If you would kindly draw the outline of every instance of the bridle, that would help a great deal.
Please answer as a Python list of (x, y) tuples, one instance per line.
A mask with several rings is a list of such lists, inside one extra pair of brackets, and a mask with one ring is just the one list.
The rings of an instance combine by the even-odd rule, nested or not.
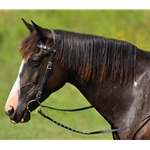
[[(84, 132), (73, 129), (56, 121), (47, 115), (42, 111), (42, 108), (46, 108), (55, 110), (59, 111), (72, 112), (78, 111), (85, 110), (92, 108), (93, 108), (93, 106), (89, 106), (81, 108), (73, 109), (60, 109), (43, 105), (41, 104), (39, 100), (41, 99), (43, 88), (48, 77), (49, 73), (52, 69), (54, 54), (55, 56), (56, 51), (54, 47), (56, 42), (55, 41), (55, 32), (53, 30), (49, 30), (51, 31), (54, 45), (51, 48), (44, 45), (41, 45), (37, 44), (36, 47), (46, 50), (50, 52), (50, 56), (45, 73), (42, 80), (41, 84), (35, 98), (35, 100), (31, 100), (27, 105), (27, 109), (30, 113), (34, 114), (38, 113), (45, 118), (51, 121), (57, 125), (59, 125), (61, 127), (76, 133), (87, 135), (96, 134), (108, 133), (113, 132), (117, 132), (125, 130), (133, 127), (137, 125), (142, 122), (144, 122), (139, 129), (138, 132), (148, 123), (150, 119), (150, 115), (136, 123), (131, 125), (127, 127), (117, 129), (107, 130), (98, 131), (90, 132)], [(40, 107), (40, 108), (37, 112), (33, 112), (29, 110), (30, 106), (33, 102), (37, 102)]]
[[(40, 100), (42, 95), (43, 89), (43, 88), (48, 77), (50, 70), (51, 72), (53, 61), (54, 55), (56, 52), (56, 50), (52, 48), (48, 47), (44, 45), (41, 45), (37, 44), (36, 47), (46, 50), (50, 52), (50, 56), (47, 66), (46, 70), (41, 83), (38, 91), (34, 100), (31, 100), (27, 105), (27, 110), (31, 113), (36, 114), (36, 112), (31, 112), (29, 108), (29, 105), (31, 105), (31, 103), (36, 102), (40, 105), (38, 106), (41, 106), (41, 104), (39, 100)], [(53, 30), (49, 30), (51, 31), (54, 44), (55, 46), (55, 34)]]

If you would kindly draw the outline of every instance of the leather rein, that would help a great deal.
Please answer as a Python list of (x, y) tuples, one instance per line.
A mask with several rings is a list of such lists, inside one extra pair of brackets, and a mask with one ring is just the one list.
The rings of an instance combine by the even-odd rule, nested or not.
[[(73, 109), (60, 109), (48, 106), (42, 105), (39, 101), (41, 97), (44, 85), (48, 77), (49, 73), (52, 69), (54, 54), (55, 56), (56, 51), (52, 46), (52, 48), (42, 45), (38, 45), (37, 43), (36, 47), (52, 52), (50, 54), (50, 58), (43, 78), (39, 89), (36, 95), (36, 96), (35, 100), (31, 100), (27, 105), (27, 109), (30, 113), (35, 114), (39, 113), (40, 115), (54, 123), (59, 126), (70, 131), (80, 134), (88, 135), (95, 134), (100, 134), (113, 132), (117, 132), (121, 131), (134, 127), (134, 126), (140, 124), (138, 123), (144, 122), (142, 126), (140, 128), (147, 124), (150, 119), (150, 115), (136, 123), (131, 125), (131, 126), (126, 127), (122, 128), (107, 130), (103, 130), (91, 132), (84, 132), (76, 130), (65, 125), (58, 122), (47, 115), (42, 111), (42, 108), (46, 108), (58, 111), (73, 112), (85, 110), (92, 108), (94, 108), (93, 106), (89, 106), (81, 108)], [(36, 102), (38, 103), (40, 108), (37, 112), (33, 112), (29, 110), (31, 103)], [(55, 32), (53, 30), (49, 30), (51, 31), (54, 44), (53, 47), (55, 44)]]

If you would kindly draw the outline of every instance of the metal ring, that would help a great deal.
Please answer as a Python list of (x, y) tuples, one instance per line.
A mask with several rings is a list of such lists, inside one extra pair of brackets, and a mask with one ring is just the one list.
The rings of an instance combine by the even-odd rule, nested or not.
[(41, 106), (40, 102), (35, 100), (30, 100), (32, 101), (28, 102), (26, 109), (32, 114), (37, 114), (39, 112), (37, 111), (30, 111), (29, 106), (29, 104), (33, 103), (31, 102), (36, 102), (40, 105), (38, 106)]

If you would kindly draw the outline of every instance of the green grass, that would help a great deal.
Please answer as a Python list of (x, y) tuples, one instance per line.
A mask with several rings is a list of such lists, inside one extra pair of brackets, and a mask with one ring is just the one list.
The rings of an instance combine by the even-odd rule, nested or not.
[[(20, 124), (14, 125), (9, 122), (7, 117), (4, 112), (5, 103), (11, 88), (16, 78), (20, 64), (21, 58), (18, 52), (20, 42), (27, 36), (29, 32), (24, 25), (21, 20), (22, 17), (27, 21), (33, 20), (36, 23), (44, 27), (51, 29), (60, 29), (67, 30), (84, 33), (88, 33), (128, 41), (134, 44), (141, 49), (150, 50), (150, 11), (146, 10), (83, 10), (19, 10), (8, 10), (4, 11), (0, 11), (0, 107), (0, 139), (47, 139), (105, 139), (112, 140), (112, 134), (92, 135), (89, 136), (76, 134), (61, 128), (52, 123), (38, 115), (32, 115), (31, 121), (25, 124)], [(73, 128), (87, 132), (106, 129), (110, 129), (109, 124), (100, 116), (96, 110), (92, 109), (86, 111), (74, 113), (56, 112), (51, 110), (47, 111), (45, 110), (50, 116), (60, 122)], [(80, 93), (77, 89), (67, 83), (60, 91), (56, 92), (49, 97), (45, 102), (45, 104), (61, 108), (73, 108), (85, 106), (90, 105), (87, 101)]]

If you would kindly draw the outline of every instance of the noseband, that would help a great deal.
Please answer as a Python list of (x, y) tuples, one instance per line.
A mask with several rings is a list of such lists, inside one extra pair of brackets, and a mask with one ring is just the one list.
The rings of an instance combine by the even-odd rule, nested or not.
[[(31, 113), (35, 114), (38, 113), (45, 118), (51, 121), (57, 125), (58, 125), (63, 128), (71, 131), (77, 133), (87, 135), (95, 134), (99, 134), (113, 132), (117, 132), (121, 131), (134, 127), (134, 126), (140, 124), (138, 123), (144, 122), (139, 129), (139, 130), (147, 124), (150, 120), (150, 115), (136, 123), (127, 127), (117, 129), (107, 130), (98, 131), (90, 132), (84, 132), (73, 129), (56, 121), (48, 116), (44, 113), (43, 113), (41, 109), (43, 107), (59, 111), (63, 111), (72, 112), (84, 110), (91, 108), (93, 108), (93, 106), (91, 106), (80, 108), (68, 110), (66, 109), (59, 109), (47, 106), (41, 105), (40, 101), (39, 100), (41, 99), (43, 88), (48, 77), (50, 71), (51, 71), (53, 63), (53, 59), (56, 52), (55, 47), (54, 49), (55, 43), (55, 34), (53, 30), (49, 30), (51, 31), (54, 44), (51, 48), (44, 45), (41, 45), (37, 44), (36, 47), (49, 51), (50, 51), (50, 59), (49, 59), (45, 73), (40, 86), (35, 98), (35, 100), (31, 100), (27, 105), (27, 110)], [(34, 112), (30, 111), (29, 107), (33, 102), (37, 102), (41, 108), (38, 111), (39, 112)]]

